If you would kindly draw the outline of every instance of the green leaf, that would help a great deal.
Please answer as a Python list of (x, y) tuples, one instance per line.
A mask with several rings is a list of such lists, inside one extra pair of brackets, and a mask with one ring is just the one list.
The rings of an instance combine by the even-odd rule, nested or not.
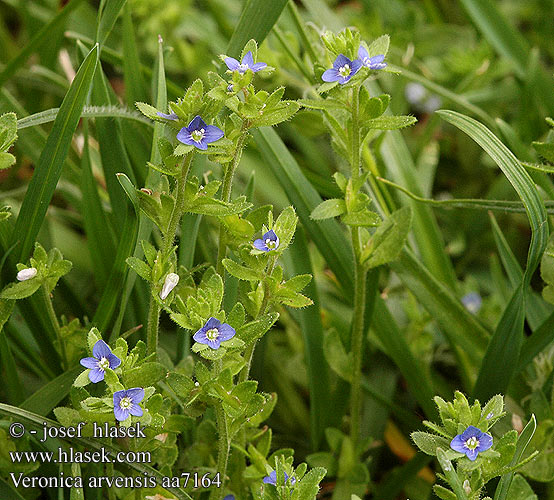
[(161, 364), (156, 362), (147, 362), (137, 367), (124, 372), (122, 379), (125, 387), (145, 387), (153, 385), (164, 378), (165, 378), (168, 372), (167, 368)]
[(329, 365), (340, 377), (349, 382), (352, 380), (352, 367), (353, 369), (352, 353), (347, 354), (341, 340), (338, 332), (334, 329), (330, 329), (324, 334), (323, 350), (327, 361)]
[(40, 288), (42, 284), (42, 280), (38, 277), (19, 282), (13, 283), (4, 288), (0, 294), (0, 299), (8, 299), (15, 300), (22, 299), (28, 297), (32, 295)]
[(449, 444), (448, 440), (440, 436), (420, 431), (416, 431), (411, 434), (411, 438), (419, 449), (428, 455), (435, 456), (437, 455), (437, 448), (442, 447), (449, 450)]
[(43, 150), (22, 204), (15, 226), (13, 236), (13, 242), (20, 240), (19, 261), (25, 261), (29, 254), (43, 221), (48, 206), (53, 195), (59, 178), (75, 131), (92, 82), (98, 58), (98, 46), (94, 46), (81, 65), (62, 103), (59, 113)]
[(259, 281), (262, 277), (258, 271), (251, 269), (241, 265), (230, 259), (224, 259), (223, 264), (228, 273), (241, 280), (252, 281)]
[(322, 220), (334, 217), (344, 214), (346, 210), (345, 200), (341, 199), (328, 199), (319, 204), (311, 213), (310, 216), (313, 220)]
[(283, 252), (290, 244), (294, 236), (298, 219), (295, 210), (291, 205), (282, 211), (276, 221), (273, 229), (279, 238), (279, 245), (278, 249), (279, 253)]
[(0, 116), (0, 152), (6, 152), (12, 146), (17, 139), (17, 119), (15, 113), (6, 113)]
[(417, 118), (410, 116), (380, 116), (380, 117), (364, 121), (363, 126), (367, 127), (371, 130), (395, 130), (404, 128), (412, 125), (417, 122)]
[(126, 258), (127, 264), (142, 278), (147, 281), (151, 281), (151, 270), (149, 266), (143, 261), (133, 256)]
[(371, 238), (369, 244), (363, 249), (361, 257), (361, 263), (368, 269), (373, 268), (394, 261), (398, 256), (402, 250), (411, 226), (412, 214), (410, 207), (406, 206), (394, 212), (379, 226), (374, 234)]
[(236, 335), (240, 339), (247, 345), (251, 344), (263, 336), (275, 323), (279, 317), (279, 313), (269, 313), (262, 316), (258, 319), (251, 322), (247, 323), (237, 330)]
[(16, 159), (12, 154), (8, 153), (0, 153), (0, 170), (3, 170), (11, 167), (16, 161)]
[(100, 21), (97, 27), (96, 40), (100, 45), (101, 49), (110, 33), (117, 19), (122, 8), (123, 8), (127, 0), (110, 0), (112, 1), (103, 2), (104, 7), (101, 13)]
[(341, 221), (346, 225), (362, 227), (373, 227), (378, 226), (382, 222), (380, 217), (376, 213), (366, 209), (362, 209), (345, 214), (341, 217)]
[(517, 474), (514, 477), (505, 500), (538, 500), (538, 498), (526, 480), (521, 475)]
[(390, 36), (386, 34), (376, 39), (369, 45), (368, 50), (368, 54), (370, 58), (377, 55), (382, 55), (386, 56), (388, 52), (390, 43)]
[(245, 4), (239, 21), (233, 33), (226, 52), (233, 57), (238, 57), (242, 49), (250, 39), (256, 40), (258, 44), (262, 43), (271, 29), (277, 21), (281, 13), (289, 0), (274, 0), (269, 3), (265, 0), (248, 0)]

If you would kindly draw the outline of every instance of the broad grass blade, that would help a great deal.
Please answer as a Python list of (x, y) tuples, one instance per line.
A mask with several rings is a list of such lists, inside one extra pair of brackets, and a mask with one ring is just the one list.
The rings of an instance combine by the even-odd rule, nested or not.
[(73, 134), (76, 129), (96, 68), (98, 57), (98, 46), (94, 46), (81, 65), (73, 82), (64, 100), (42, 153), (22, 204), (21, 209), (14, 228), (13, 241), (19, 241), (19, 261), (25, 261), (28, 257), (42, 223), (62, 171), (63, 165), (69, 149)]
[(278, 19), (289, 0), (272, 0), (269, 2), (266, 0), (247, 0), (243, 10), (238, 24), (234, 31), (226, 51), (231, 57), (238, 57), (242, 49), (250, 39), (255, 39), (259, 45), (262, 43)]

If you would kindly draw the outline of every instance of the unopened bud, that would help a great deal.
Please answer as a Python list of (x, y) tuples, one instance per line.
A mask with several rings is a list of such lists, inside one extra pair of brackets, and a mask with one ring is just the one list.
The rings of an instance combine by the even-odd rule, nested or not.
[(162, 289), (160, 293), (160, 299), (165, 300), (169, 294), (177, 285), (179, 281), (179, 276), (175, 273), (169, 273), (166, 277)]
[(16, 277), (18, 281), (25, 281), (34, 278), (37, 274), (37, 269), (33, 267), (29, 268), (23, 269), (17, 273)]
[(467, 495), (471, 493), (471, 488), (470, 483), (468, 479), (466, 479), (463, 483), (463, 488)]

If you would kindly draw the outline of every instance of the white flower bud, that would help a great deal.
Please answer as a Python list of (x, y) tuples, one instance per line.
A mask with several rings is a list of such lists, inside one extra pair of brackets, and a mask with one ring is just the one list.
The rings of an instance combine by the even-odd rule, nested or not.
[(166, 277), (162, 289), (160, 293), (160, 299), (165, 300), (169, 294), (177, 285), (179, 281), (179, 276), (175, 273), (169, 273)]
[(466, 479), (463, 483), (463, 488), (465, 492), (465, 493), (469, 495), (471, 492), (471, 488), (469, 480)]
[(16, 277), (18, 281), (25, 281), (34, 278), (37, 274), (37, 269), (33, 267), (29, 268), (23, 269), (17, 273)]

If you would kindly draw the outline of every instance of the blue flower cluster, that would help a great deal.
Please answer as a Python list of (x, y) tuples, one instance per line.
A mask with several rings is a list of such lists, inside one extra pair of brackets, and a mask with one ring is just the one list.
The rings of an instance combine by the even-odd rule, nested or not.
[(360, 46), (358, 52), (358, 58), (354, 60), (351, 60), (342, 54), (338, 55), (333, 64), (333, 67), (325, 71), (322, 76), (322, 80), (326, 82), (339, 82), (339, 84), (345, 84), (358, 72), (361, 67), (366, 67), (372, 70), (379, 70), (384, 68), (388, 65), (384, 61), (384, 55), (377, 55), (370, 58), (368, 52), (363, 46)]

